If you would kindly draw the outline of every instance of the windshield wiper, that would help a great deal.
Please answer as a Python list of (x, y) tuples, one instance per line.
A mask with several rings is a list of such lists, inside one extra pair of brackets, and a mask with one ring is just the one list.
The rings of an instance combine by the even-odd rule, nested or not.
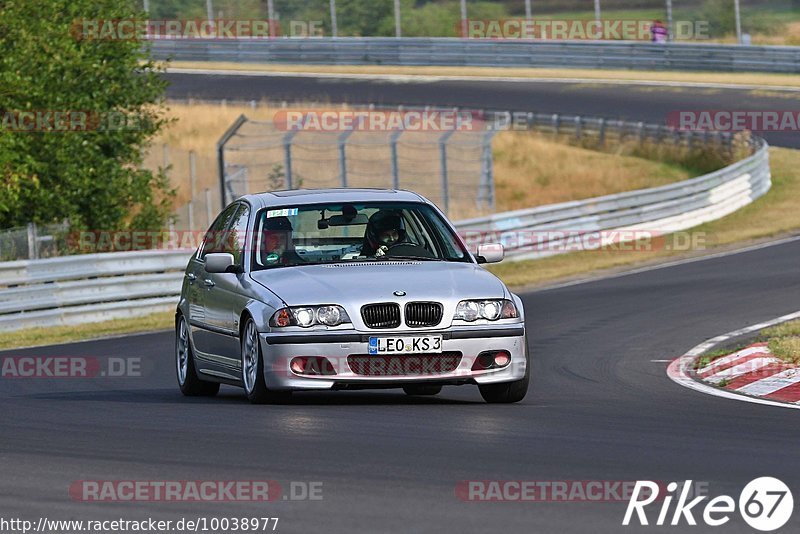
[(445, 261), (444, 259), (432, 257), (415, 256), (391, 255), (387, 255), (376, 259), (386, 261), (398, 260), (411, 261), (409, 260), (418, 261), (439, 261), (437, 262)]

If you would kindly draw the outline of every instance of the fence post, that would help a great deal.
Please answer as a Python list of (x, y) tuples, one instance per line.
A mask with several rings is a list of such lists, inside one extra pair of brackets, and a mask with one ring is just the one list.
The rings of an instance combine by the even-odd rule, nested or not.
[(354, 130), (348, 130), (338, 136), (339, 165), (340, 169), (340, 181), (341, 187), (346, 188), (348, 187), (347, 173), (346, 146), (347, 140)]
[(35, 223), (32, 222), (27, 224), (28, 259), (38, 259), (37, 232)]
[(207, 228), (210, 228), (212, 221), (211, 198), (210, 188), (206, 188), (205, 190), (206, 208)]
[(447, 154), (447, 143), (455, 132), (455, 130), (449, 130), (442, 135), (439, 140), (440, 158), (441, 187), (442, 193), (442, 199), (445, 213), (449, 213), (449, 186), (448, 177)]
[(217, 143), (218, 167), (220, 185), (221, 205), (223, 209), (227, 204), (225, 182), (225, 165), (224, 154), (225, 146), (230, 139), (235, 135), (240, 127), (248, 120), (246, 116), (242, 114), (236, 120), (226, 131)]
[(293, 189), (293, 178), (292, 155), (292, 151), (291, 149), (294, 136), (297, 134), (297, 131), (290, 131), (283, 137), (284, 153), (284, 161), (286, 184), (287, 189)]
[(601, 118), (599, 122), (599, 144), (601, 147), (605, 145), (606, 126), (606, 122), (605, 118)]
[(188, 224), (190, 230), (194, 230), (193, 202), (196, 194), (196, 154), (192, 149), (189, 153), (190, 175), (190, 201), (188, 205)]
[(481, 185), (479, 195), (479, 203), (482, 196), (488, 204), (490, 209), (494, 212), (495, 204), (495, 188), (493, 172), (493, 157), (491, 143), (496, 131), (490, 130), (484, 134), (482, 142), (481, 169)]
[(397, 129), (391, 134), (390, 139), (391, 162), (392, 178), (392, 185), (393, 189), (399, 189), (400, 185), (399, 172), (399, 166), (397, 148), (398, 141), (403, 132), (403, 129)]

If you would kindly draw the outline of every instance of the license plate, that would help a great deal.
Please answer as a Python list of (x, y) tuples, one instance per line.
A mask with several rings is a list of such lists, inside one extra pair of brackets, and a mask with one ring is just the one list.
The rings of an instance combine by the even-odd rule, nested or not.
[(411, 337), (369, 337), (369, 355), (392, 354), (438, 353), (442, 353), (442, 336), (415, 336)]

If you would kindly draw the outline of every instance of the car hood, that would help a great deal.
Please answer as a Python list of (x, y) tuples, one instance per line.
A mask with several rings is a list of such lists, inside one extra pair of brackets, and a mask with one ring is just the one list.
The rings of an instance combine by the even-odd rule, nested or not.
[(484, 269), (472, 263), (442, 262), (387, 261), (371, 263), (359, 262), (278, 268), (256, 271), (251, 274), (253, 279), (274, 293), (288, 305), (338, 304), (345, 305), (398, 300), (395, 291), (405, 292), (404, 300), (433, 300), (440, 301), (470, 299), (503, 298), (509, 296), (500, 280)]

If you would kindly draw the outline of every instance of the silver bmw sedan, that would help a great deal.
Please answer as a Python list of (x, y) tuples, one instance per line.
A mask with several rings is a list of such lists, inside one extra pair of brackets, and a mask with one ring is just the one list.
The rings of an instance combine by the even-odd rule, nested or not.
[(286, 191), (244, 196), (226, 207), (211, 226), (186, 268), (180, 301), (176, 311), (176, 357), (178, 385), (185, 395), (215, 395), (222, 383), (242, 387), (252, 403), (284, 402), (296, 390), (333, 390), (401, 387), (408, 395), (437, 395), (444, 385), (476, 384), (483, 398), (492, 404), (522, 401), (529, 387), (529, 366), (522, 300), (479, 264), (503, 260), (502, 245), (482, 245), (470, 252), (442, 212), (430, 201), (413, 192), (393, 190), (331, 189)]

